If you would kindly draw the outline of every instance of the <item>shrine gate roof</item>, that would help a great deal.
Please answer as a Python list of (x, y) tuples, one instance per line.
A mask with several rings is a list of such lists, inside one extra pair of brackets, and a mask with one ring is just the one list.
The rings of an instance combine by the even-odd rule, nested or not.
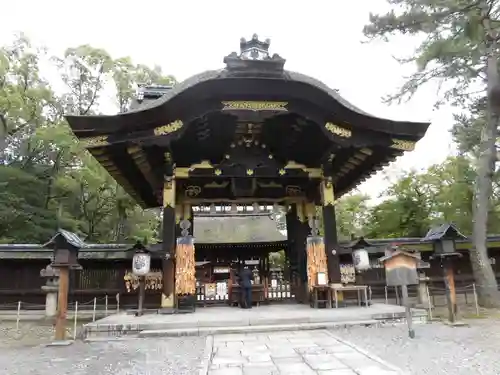
[(224, 58), (225, 68), (203, 72), (169, 88), (148, 91), (161, 94), (148, 96), (147, 88), (126, 113), (109, 116), (66, 116), (71, 128), (81, 142), (138, 203), (145, 207), (161, 206), (164, 176), (179, 173), (189, 182), (183, 189), (195, 185), (201, 189), (196, 198), (212, 201), (224, 198), (234, 199), (241, 196), (225, 183), (235, 178), (252, 177), (256, 182), (251, 196), (255, 199), (277, 199), (287, 195), (290, 186), (313, 201), (319, 201), (317, 186), (320, 176), (316, 171), (321, 170), (332, 178), (337, 198), (346, 193), (406, 151), (413, 150), (415, 143), (425, 135), (429, 123), (391, 120), (373, 116), (345, 100), (337, 91), (311, 77), (284, 69), (285, 60), (276, 54), (269, 55), (269, 43), (260, 41), (255, 35), (250, 41), (242, 40), (240, 54), (232, 53)]

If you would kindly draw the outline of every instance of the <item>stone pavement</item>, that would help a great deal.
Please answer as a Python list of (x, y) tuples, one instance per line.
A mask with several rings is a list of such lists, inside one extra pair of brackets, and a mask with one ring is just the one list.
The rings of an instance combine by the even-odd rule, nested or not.
[(258, 334), (215, 335), (213, 339), (212, 357), (208, 367), (208, 375), (293, 375), (297, 374), (308, 375), (400, 375), (404, 372), (348, 343), (337, 338), (325, 330), (313, 331), (274, 332)]

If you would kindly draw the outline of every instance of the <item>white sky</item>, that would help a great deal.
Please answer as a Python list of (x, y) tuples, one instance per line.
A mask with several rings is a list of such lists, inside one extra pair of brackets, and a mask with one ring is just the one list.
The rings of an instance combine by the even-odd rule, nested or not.
[[(261, 39), (271, 37), (271, 51), (287, 59), (286, 68), (312, 76), (339, 90), (344, 97), (360, 108), (375, 115), (397, 120), (432, 121), (426, 137), (418, 143), (415, 151), (404, 155), (386, 170), (386, 174), (395, 175), (404, 170), (425, 168), (432, 164), (441, 162), (453, 151), (449, 130), (452, 125), (451, 108), (434, 109), (435, 87), (425, 87), (409, 103), (389, 106), (382, 103), (381, 97), (395, 91), (403, 81), (403, 77), (414, 70), (413, 66), (402, 67), (392, 58), (410, 55), (416, 42), (408, 38), (398, 38), (388, 43), (363, 43), (362, 27), (368, 22), (369, 12), (383, 12), (387, 7), (384, 0), (360, 0), (340, 1), (310, 0), (306, 2), (274, 0), (245, 2), (221, 0), (145, 1), (65, 0), (18, 0), (2, 3), (2, 19), (0, 23), (0, 44), (9, 43), (14, 32), (23, 31), (35, 42), (47, 46), (51, 53), (62, 54), (65, 48), (86, 44), (105, 49), (114, 57), (130, 56), (137, 63), (162, 66), (165, 73), (172, 74), (179, 80), (208, 69), (222, 68), (222, 58), (233, 51), (239, 51), (239, 39), (257, 33)], [(382, 173), (363, 183), (359, 189), (375, 198), (388, 186)]]

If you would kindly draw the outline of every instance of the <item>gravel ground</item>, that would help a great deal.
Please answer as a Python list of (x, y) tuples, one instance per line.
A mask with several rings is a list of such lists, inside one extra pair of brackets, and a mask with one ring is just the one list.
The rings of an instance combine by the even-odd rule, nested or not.
[[(37, 345), (49, 342), (54, 338), (54, 332), (53, 325), (49, 323), (33, 322), (21, 321), (19, 325), (19, 329), (16, 328), (16, 322), (7, 321), (9, 322), (0, 322), (0, 349), (7, 348), (14, 348)], [(67, 333), (67, 338), (73, 338), (72, 329), (68, 328)]]
[(379, 328), (373, 327), (356, 327), (332, 330), (332, 333), (356, 345), (405, 370), (412, 374), (420, 375), (424, 374), (441, 375), (496, 375), (500, 374), (500, 359), (498, 345), (500, 341), (500, 320), (492, 319), (483, 320), (468, 320), (469, 327), (450, 327), (440, 323), (436, 323), (414, 326), (416, 333), (416, 339), (408, 339), (406, 325), (387, 325)]
[(0, 351), (0, 374), (11, 375), (106, 375), (110, 374), (119, 375), (158, 375), (162, 374), (189, 375), (195, 374), (202, 358), (206, 339), (195, 337), (197, 338), (147, 339), (131, 339), (120, 341), (98, 342), (86, 343), (78, 341), (72, 345), (64, 347), (47, 347), (38, 345), (34, 347), (21, 347), (9, 349), (5, 348)]

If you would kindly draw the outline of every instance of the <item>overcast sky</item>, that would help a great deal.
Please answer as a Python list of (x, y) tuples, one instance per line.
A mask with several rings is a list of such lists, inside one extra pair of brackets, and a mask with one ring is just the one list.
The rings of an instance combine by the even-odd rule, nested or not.
[[(163, 70), (181, 80), (204, 70), (222, 68), (222, 57), (239, 49), (239, 39), (257, 33), (261, 39), (271, 38), (271, 51), (287, 59), (286, 68), (310, 75), (339, 90), (344, 97), (360, 108), (374, 115), (398, 120), (431, 121), (432, 125), (424, 139), (418, 143), (415, 151), (404, 155), (385, 171), (393, 176), (403, 170), (424, 168), (442, 161), (453, 151), (449, 130), (452, 124), (451, 108), (434, 109), (435, 87), (424, 88), (408, 103), (388, 106), (382, 103), (381, 97), (394, 91), (404, 82), (404, 77), (414, 70), (415, 66), (400, 66), (392, 57), (410, 55), (417, 41), (400, 37), (388, 43), (363, 43), (362, 27), (368, 22), (369, 13), (387, 10), (386, 0), (308, 1), (254, 0), (250, 2), (210, 0), (130, 1), (17, 0), (2, 2), (2, 19), (0, 23), (0, 45), (9, 42), (15, 32), (23, 31), (35, 42), (47, 46), (52, 53), (62, 53), (66, 47), (88, 44), (107, 50), (113, 57), (130, 56), (137, 63), (162, 66)], [(387, 186), (383, 175), (378, 174), (360, 186), (360, 190), (375, 197)]]

